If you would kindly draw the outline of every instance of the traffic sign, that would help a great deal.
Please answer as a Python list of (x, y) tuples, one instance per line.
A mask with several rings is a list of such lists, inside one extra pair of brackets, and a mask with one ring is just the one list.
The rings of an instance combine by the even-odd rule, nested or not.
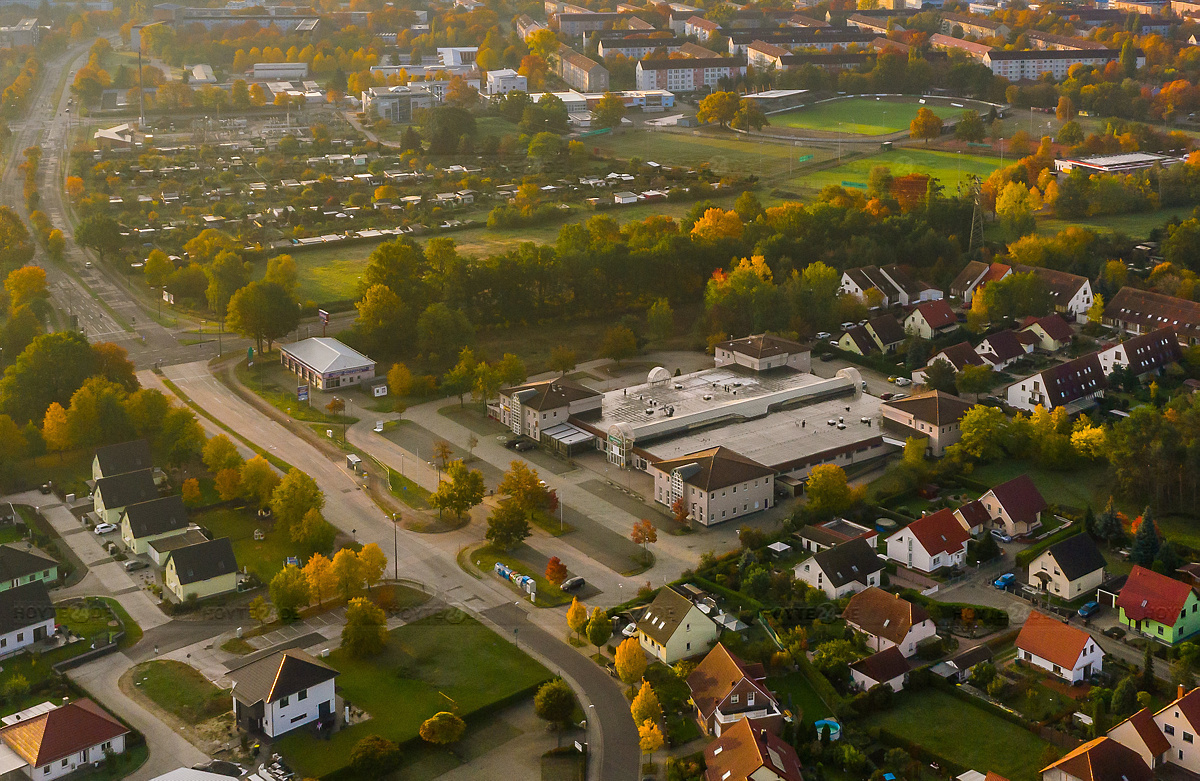
[(813, 154), (808, 154), (798, 157), (796, 160), (797, 163), (801, 163), (811, 161), (815, 158)]

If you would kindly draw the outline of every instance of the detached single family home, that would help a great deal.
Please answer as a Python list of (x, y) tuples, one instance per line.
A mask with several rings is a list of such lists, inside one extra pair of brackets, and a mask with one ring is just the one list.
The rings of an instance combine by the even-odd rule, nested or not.
[(912, 569), (925, 573), (931, 573), (944, 568), (952, 568), (960, 566), (965, 562), (966, 550), (970, 536), (951, 510), (944, 508), (922, 517), (887, 538), (887, 554), (888, 558)]
[(314, 722), (322, 722), (331, 728), (336, 717), (335, 696), (335, 679), (340, 673), (322, 661), (299, 649), (287, 649), (234, 669), (227, 674), (233, 682), (232, 693), (234, 717), (238, 727), (249, 732), (260, 732), (271, 739), (295, 729)]
[(894, 646), (850, 664), (850, 672), (853, 683), (862, 690), (868, 690), (877, 685), (886, 685), (894, 692), (900, 692), (906, 683), (910, 669), (908, 661), (898, 648)]
[(1023, 322), (1022, 332), (1032, 334), (1037, 340), (1037, 347), (1047, 352), (1056, 352), (1066, 347), (1071, 343), (1074, 333), (1069, 323), (1056, 313), (1039, 318), (1029, 317)]
[(638, 638), (643, 650), (666, 664), (672, 664), (678, 660), (708, 652), (719, 636), (720, 631), (716, 623), (690, 600), (668, 585), (661, 589), (656, 597), (637, 622)]
[(852, 596), (841, 616), (849, 626), (867, 636), (867, 646), (876, 652), (895, 647), (906, 657), (914, 655), (920, 642), (936, 635), (936, 626), (923, 607), (911, 603), (898, 596), (874, 586)]
[(705, 748), (705, 781), (803, 781), (801, 766), (796, 753), (790, 744), (767, 730), (754, 730), (748, 720), (740, 720)]
[(36, 581), (52, 583), (58, 579), (58, 562), (35, 549), (25, 550), (14, 545), (0, 545), (0, 592)]
[(96, 448), (92, 465), (92, 479), (98, 481), (102, 478), (153, 468), (153, 461), (149, 443), (143, 439)]
[(198, 600), (237, 590), (238, 569), (230, 538), (219, 538), (173, 550), (168, 555), (163, 573), (163, 584), (178, 602), (183, 602), (194, 595)]
[(1018, 659), (1047, 670), (1070, 683), (1086, 681), (1102, 669), (1104, 652), (1087, 632), (1035, 611), (1030, 613), (1017, 638)]
[(10, 656), (33, 644), (53, 635), (56, 623), (56, 611), (44, 583), (40, 581), (35, 581), (0, 592), (0, 657)]
[(1106, 561), (1089, 534), (1081, 532), (1050, 546), (1030, 562), (1028, 582), (1035, 583), (1042, 589), (1070, 602), (1082, 594), (1093, 591), (1104, 582)]
[(1165, 643), (1174, 644), (1200, 631), (1200, 599), (1195, 588), (1187, 584), (1135, 564), (1116, 600), (1120, 622), (1134, 630)]
[(1103, 736), (1086, 743), (1069, 752), (1062, 759), (1042, 769), (1042, 781), (1152, 781), (1154, 774), (1137, 753), (1107, 736)]
[(171, 495), (127, 506), (122, 515), (120, 526), (121, 538), (128, 551), (139, 555), (147, 552), (149, 543), (170, 536), (176, 535), (187, 529), (189, 523), (186, 509), (180, 495)]
[(96, 481), (93, 497), (93, 507), (101, 522), (115, 524), (120, 524), (121, 515), (127, 506), (158, 498), (159, 494), (154, 481), (152, 470), (148, 468), (140, 470), (102, 478)]
[(796, 577), (811, 586), (820, 589), (831, 599), (836, 599), (880, 584), (880, 573), (884, 568), (884, 564), (871, 546), (864, 539), (856, 539), (820, 552), (797, 564), (795, 568)]
[[(39, 713), (34, 713), (0, 730), (0, 741), (8, 752), (15, 755), (22, 764), (12, 767), (13, 762), (4, 762), (5, 766), (22, 769), (31, 780), (55, 779), (104, 761), (108, 753), (123, 754), (125, 750), (125, 736), (129, 734), (129, 729), (90, 699), (83, 698)], [(11, 757), (0, 757), (1, 762)]]
[(782, 723), (782, 713), (774, 696), (765, 686), (766, 673), (761, 663), (748, 664), (730, 652), (719, 642), (705, 657), (687, 678), (687, 684), (697, 711), (697, 719), (705, 733), (718, 737), (737, 721), (748, 720), (754, 730), (764, 729), (777, 734)]
[(910, 334), (916, 334), (926, 339), (931, 339), (935, 337), (958, 329), (959, 325), (957, 317), (946, 300), (936, 300), (918, 304), (904, 320), (904, 330)]
[(993, 525), (1004, 530), (1006, 534), (1015, 537), (1028, 534), (1041, 525), (1041, 514), (1048, 506), (1044, 499), (1028, 474), (1019, 476), (994, 487), (984, 494), (978, 501), (987, 511)]

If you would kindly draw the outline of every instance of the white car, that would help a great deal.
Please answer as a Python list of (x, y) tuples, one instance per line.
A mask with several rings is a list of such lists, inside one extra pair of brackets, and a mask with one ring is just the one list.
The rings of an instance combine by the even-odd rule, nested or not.
[(111, 523), (100, 523), (95, 526), (94, 529), (95, 534), (102, 535), (116, 531), (118, 527)]
[(901, 377), (897, 377), (894, 384), (899, 387), (905, 387), (911, 385), (912, 383), (911, 379)]
[(825, 332), (823, 331), (816, 334), (816, 340), (826, 340), (830, 339), (832, 335), (830, 332)]
[(623, 628), (621, 634), (625, 637), (629, 638), (637, 636), (637, 632), (638, 632), (636, 623), (631, 622)]

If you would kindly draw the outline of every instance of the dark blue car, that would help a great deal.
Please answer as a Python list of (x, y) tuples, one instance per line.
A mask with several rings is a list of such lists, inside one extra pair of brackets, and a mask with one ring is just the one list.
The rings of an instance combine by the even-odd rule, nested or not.
[(1077, 612), (1079, 616), (1086, 618), (1098, 613), (1101, 607), (1099, 603), (1095, 601), (1090, 601), (1079, 608)]

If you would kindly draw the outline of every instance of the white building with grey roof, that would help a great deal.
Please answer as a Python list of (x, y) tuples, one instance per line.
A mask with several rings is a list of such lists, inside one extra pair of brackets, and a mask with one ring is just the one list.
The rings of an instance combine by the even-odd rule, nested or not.
[(328, 390), (356, 385), (375, 377), (375, 361), (333, 338), (313, 337), (293, 344), (280, 346), (281, 363), (290, 371), (296, 374), (301, 382), (311, 383), (317, 390)]

